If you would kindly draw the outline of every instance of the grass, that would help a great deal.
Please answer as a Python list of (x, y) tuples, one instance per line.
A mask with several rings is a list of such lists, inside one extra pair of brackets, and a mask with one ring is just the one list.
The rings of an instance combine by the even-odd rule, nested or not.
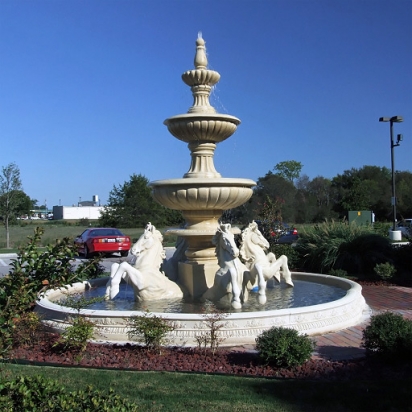
[(217, 375), (165, 372), (136, 372), (116, 370), (107, 370), (37, 366), (27, 366), (11, 364), (3, 364), (0, 368), (3, 376), (11, 377), (19, 374), (30, 375), (40, 374), (59, 381), (69, 391), (81, 389), (86, 385), (91, 385), (96, 389), (104, 391), (111, 387), (121, 396), (141, 406), (142, 411), (238, 411), (283, 411), (287, 412), (316, 411), (322, 412), (339, 411), (411, 411), (412, 399), (410, 389), (412, 380), (346, 381), (317, 381), (283, 380)]
[[(84, 231), (88, 226), (81, 226), (76, 224), (76, 222), (56, 221), (57, 222), (51, 221), (35, 220), (37, 221), (26, 221), (19, 225), (10, 226), (10, 249), (6, 249), (6, 233), (3, 225), (0, 226), (0, 253), (14, 253), (18, 252), (18, 248), (26, 244), (28, 236), (32, 236), (36, 227), (41, 225), (46, 229), (42, 241), (42, 246), (53, 244), (58, 240), (68, 237), (73, 239)], [(143, 232), (145, 228), (127, 228), (123, 229), (120, 229), (124, 234), (130, 236), (133, 242), (136, 242)], [(164, 246), (175, 246), (176, 236), (164, 236)], [(166, 228), (158, 228), (163, 234)], [(92, 226), (96, 224), (95, 222), (91, 222)]]

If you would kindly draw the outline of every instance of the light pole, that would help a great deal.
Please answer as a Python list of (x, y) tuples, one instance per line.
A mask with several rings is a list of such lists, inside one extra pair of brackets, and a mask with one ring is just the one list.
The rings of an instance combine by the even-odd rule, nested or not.
[[(390, 118), (384, 117), (379, 118), (379, 122), (390, 122), (390, 136), (391, 158), (392, 184), (392, 196), (391, 201), (393, 212), (393, 221), (392, 232), (396, 231), (396, 200), (395, 179), (394, 153), (394, 147), (399, 146), (400, 142), (402, 139), (402, 135), (397, 135), (397, 141), (398, 142), (394, 143), (393, 129), (393, 123), (399, 123), (403, 121), (403, 118), (400, 116), (394, 116)], [(393, 239), (391, 240), (402, 240), (400, 239), (395, 239), (395, 235), (396, 234), (392, 233)]]

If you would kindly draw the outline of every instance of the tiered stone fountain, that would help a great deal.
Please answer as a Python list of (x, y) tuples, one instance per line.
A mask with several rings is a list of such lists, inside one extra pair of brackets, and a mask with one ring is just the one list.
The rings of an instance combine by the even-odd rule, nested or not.
[(189, 171), (180, 179), (171, 179), (151, 182), (154, 198), (160, 203), (168, 208), (182, 211), (186, 224), (183, 229), (176, 229), (167, 231), (187, 239), (186, 262), (179, 262), (179, 282), (184, 285), (191, 296), (199, 298), (213, 283), (214, 276), (218, 268), (215, 249), (211, 241), (223, 211), (242, 205), (252, 196), (252, 188), (256, 183), (250, 179), (224, 178), (216, 171), (213, 158), (216, 145), (228, 138), (235, 132), (240, 120), (233, 116), (218, 113), (210, 104), (209, 98), (212, 88), (220, 79), (219, 72), (208, 70), (205, 43), (200, 34), (196, 42), (195, 69), (184, 72), (181, 79), (191, 88), (194, 100), (193, 106), (189, 108), (188, 113), (171, 117), (164, 122), (171, 134), (178, 139), (187, 143), (191, 154), (191, 163)]
[[(192, 159), (190, 168), (183, 178), (151, 182), (154, 198), (166, 207), (182, 211), (186, 224), (184, 228), (169, 231), (187, 240), (185, 260), (179, 263), (178, 282), (182, 283), (192, 297), (201, 296), (212, 284), (218, 267), (212, 239), (223, 211), (244, 204), (251, 196), (255, 181), (238, 178), (223, 178), (215, 169), (213, 159), (216, 144), (230, 137), (241, 121), (235, 117), (217, 113), (208, 100), (212, 88), (221, 77), (217, 72), (208, 70), (204, 40), (199, 35), (195, 59), (195, 69), (185, 72), (182, 76), (185, 83), (191, 87), (195, 102), (187, 113), (169, 118), (165, 122), (172, 135), (188, 144)], [(368, 311), (359, 285), (349, 280), (332, 276), (304, 273), (293, 273), (293, 280), (335, 287), (343, 291), (343, 297), (324, 303), (310, 304), (306, 306), (244, 312), (240, 311), (228, 314), (225, 325), (220, 331), (226, 345), (235, 345), (255, 342), (255, 338), (270, 327), (277, 326), (289, 327), (308, 334), (316, 334), (333, 331), (355, 325), (363, 320)], [(58, 303), (66, 293), (83, 293), (88, 289), (105, 291), (108, 278), (101, 278), (71, 285), (61, 290), (50, 290), (38, 301), (36, 309), (51, 329), (61, 331), (71, 324), (67, 317), (78, 314), (75, 309), (62, 306)], [(143, 312), (105, 308), (80, 310), (80, 314), (93, 321), (96, 326), (96, 339), (106, 341), (128, 341), (128, 319)], [(204, 317), (198, 313), (189, 313), (164, 311), (156, 314), (175, 323), (176, 329), (171, 336), (173, 345), (196, 345), (196, 338), (201, 330), (206, 328)]]

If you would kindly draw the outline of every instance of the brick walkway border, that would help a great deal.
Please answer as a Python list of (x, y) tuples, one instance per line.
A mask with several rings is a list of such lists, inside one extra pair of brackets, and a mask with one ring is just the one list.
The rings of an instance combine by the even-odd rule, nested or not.
[[(314, 337), (317, 346), (313, 356), (315, 357), (331, 360), (336, 360), (355, 359), (365, 356), (365, 350), (361, 346), (364, 328), (368, 325), (369, 321), (366, 321), (356, 326), (336, 332)], [(371, 310), (371, 315), (384, 312), (389, 311), (401, 314), (408, 319), (412, 319), (412, 288), (393, 286), (386, 286), (366, 285), (362, 287), (362, 293), (367, 303)]]
[[(406, 318), (412, 319), (412, 288), (395, 286), (373, 285), (362, 285), (362, 293), (368, 306), (365, 312), (365, 320), (358, 325), (336, 332), (310, 337), (316, 342), (316, 347), (312, 358), (318, 358), (337, 361), (354, 359), (364, 357), (365, 353), (365, 349), (361, 347), (363, 335), (363, 331), (369, 323), (370, 316), (376, 314), (389, 311), (401, 314)], [(241, 350), (255, 352), (255, 345), (245, 345), (231, 348), (236, 351)]]

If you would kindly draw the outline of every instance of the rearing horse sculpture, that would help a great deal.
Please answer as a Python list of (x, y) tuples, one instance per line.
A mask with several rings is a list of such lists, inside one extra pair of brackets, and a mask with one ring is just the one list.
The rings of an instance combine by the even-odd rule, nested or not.
[(281, 274), (289, 286), (294, 286), (288, 266), (288, 261), (287, 256), (283, 255), (278, 258), (271, 252), (266, 255), (265, 250), (269, 248), (269, 242), (263, 236), (259, 230), (256, 222), (253, 221), (242, 233), (242, 245), (240, 251), (241, 256), (251, 273), (252, 278), (257, 275), (258, 279), (258, 284), (259, 294), (258, 299), (261, 304), (266, 303), (266, 282), (274, 276), (279, 283)]
[(111, 299), (115, 298), (119, 292), (119, 286), (122, 279), (125, 279), (127, 283), (131, 284), (134, 290), (135, 299), (144, 300), (171, 299), (183, 297), (183, 293), (179, 286), (167, 278), (159, 269), (165, 255), (162, 243), (163, 237), (161, 233), (149, 222), (143, 234), (131, 249), (131, 254), (137, 257), (132, 267), (128, 262), (116, 263), (112, 264), (110, 278), (106, 286), (106, 298)]
[(242, 308), (242, 303), (248, 299), (248, 292), (247, 285), (250, 273), (246, 266), (239, 260), (239, 250), (236, 245), (230, 224), (221, 224), (218, 228), (211, 242), (216, 246), (216, 254), (220, 268), (215, 275), (213, 286), (203, 294), (203, 298), (214, 301), (218, 301), (226, 297), (231, 298), (231, 304), (233, 308), (238, 309)]

